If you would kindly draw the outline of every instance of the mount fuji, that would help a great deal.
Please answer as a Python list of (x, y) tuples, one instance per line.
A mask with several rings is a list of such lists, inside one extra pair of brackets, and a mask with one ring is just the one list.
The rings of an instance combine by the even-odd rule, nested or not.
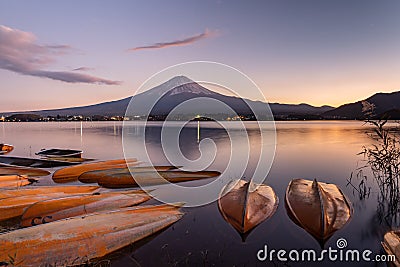
[[(19, 114), (34, 114), (44, 116), (71, 116), (75, 115), (90, 116), (98, 115), (105, 116), (124, 116), (129, 103), (131, 102), (129, 112), (130, 115), (144, 115), (155, 102), (157, 102), (151, 110), (151, 115), (161, 116), (167, 114), (179, 104), (189, 100), (201, 97), (209, 98), (223, 102), (231, 108), (237, 113), (243, 115), (250, 115), (252, 112), (246, 103), (250, 103), (253, 109), (265, 111), (265, 102), (249, 100), (221, 94), (208, 89), (188, 78), (184, 76), (177, 76), (151, 89), (136, 95), (119, 100), (87, 106), (48, 110), (17, 112), (9, 112), (4, 115)], [(329, 106), (316, 107), (306, 104), (293, 105), (287, 104), (273, 103), (269, 104), (274, 116), (288, 115), (292, 114), (309, 115), (318, 115), (334, 109)], [(183, 113), (194, 114), (217, 114), (222, 112), (226, 109), (221, 109), (218, 105), (204, 106), (201, 101), (198, 102), (191, 102), (191, 106), (179, 111)]]

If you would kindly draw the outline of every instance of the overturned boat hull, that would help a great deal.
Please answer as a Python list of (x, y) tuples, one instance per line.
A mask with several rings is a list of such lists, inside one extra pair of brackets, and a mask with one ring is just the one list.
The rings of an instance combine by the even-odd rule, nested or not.
[(96, 183), (106, 178), (115, 177), (130, 176), (132, 171), (133, 172), (138, 172), (161, 171), (167, 171), (172, 170), (177, 168), (178, 167), (170, 166), (154, 166), (146, 167), (148, 166), (144, 166), (142, 167), (138, 167), (109, 169), (101, 170), (89, 171), (82, 174), (78, 177), (78, 180), (83, 183)]
[(56, 198), (37, 202), (26, 208), (21, 218), (21, 226), (26, 227), (46, 223), (77, 216), (108, 210), (115, 210), (140, 204), (151, 199), (148, 195), (141, 192), (112, 192), (95, 194), (91, 195), (69, 196), (60, 198)]
[(53, 193), (77, 194), (93, 193), (100, 188), (97, 186), (38, 186), (36, 187), (32, 187), (10, 190), (0, 190), (0, 200), (6, 198), (14, 198), (22, 196), (39, 195), (45, 195)]
[(295, 179), (290, 182), (286, 192), (286, 206), (289, 217), (298, 225), (304, 229), (314, 237), (319, 242), (321, 246), (338, 230), (342, 228), (350, 219), (352, 214), (352, 209), (350, 203), (340, 189), (336, 185), (303, 179)]
[(98, 184), (103, 187), (110, 188), (127, 188), (141, 186), (149, 186), (165, 184), (169, 182), (174, 183), (189, 181), (199, 180), (204, 179), (215, 177), (220, 175), (222, 173), (215, 171), (201, 171), (197, 172), (177, 171), (154, 171), (150, 172), (141, 172), (133, 173), (133, 178), (131, 173), (126, 173), (119, 175), (112, 175), (104, 177), (98, 181)]
[(2, 221), (21, 216), (27, 207), (28, 207), (35, 203), (45, 200), (65, 197), (73, 195), (78, 195), (82, 196), (86, 193), (79, 194), (77, 193), (54, 192), (40, 195), (26, 195), (14, 197), (11, 197), (0, 199), (0, 221)]
[(36, 176), (45, 176), (50, 175), (50, 172), (49, 171), (36, 168), (24, 167), (19, 167), (2, 164), (0, 164), (0, 176), (5, 175), (17, 175)]
[(218, 205), (220, 212), (225, 220), (235, 228), (239, 233), (243, 234), (251, 230), (265, 220), (272, 216), (275, 212), (278, 206), (278, 198), (272, 188), (264, 184), (258, 185), (242, 180), (234, 181), (224, 187), (221, 193), (218, 201)]
[(57, 183), (65, 183), (70, 182), (77, 181), (79, 176), (86, 172), (98, 170), (103, 170), (120, 168), (124, 168), (128, 165), (135, 165), (139, 164), (136, 159), (127, 159), (129, 160), (121, 159), (113, 160), (88, 163), (75, 166), (68, 167), (60, 169), (55, 172), (52, 177), (53, 181)]
[(384, 236), (384, 240), (382, 243), (382, 245), (384, 249), (387, 254), (395, 257), (395, 261), (394, 262), (390, 262), (389, 266), (394, 266), (399, 267), (400, 265), (400, 231), (398, 230), (396, 231), (391, 231), (387, 232)]
[(0, 178), (0, 189), (9, 189), (18, 188), (32, 184), (35, 181), (32, 179), (28, 179), (21, 178), (18, 180), (1, 180)]

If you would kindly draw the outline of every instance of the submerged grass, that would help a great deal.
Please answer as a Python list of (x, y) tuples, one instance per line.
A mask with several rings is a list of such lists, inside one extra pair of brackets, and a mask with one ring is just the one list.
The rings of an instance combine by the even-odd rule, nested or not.
[(353, 172), (347, 183), (352, 186), (354, 190), (358, 192), (360, 199), (369, 197), (371, 190), (370, 182), (364, 172), (368, 168), (371, 172), (374, 180), (378, 187), (378, 202), (377, 213), (378, 217), (388, 225), (393, 226), (398, 226), (400, 214), (400, 191), (399, 187), (400, 183), (400, 122), (396, 122), (396, 126), (392, 127), (387, 125), (388, 121), (386, 118), (377, 120), (369, 119), (373, 116), (374, 106), (369, 103), (363, 103), (364, 107), (363, 110), (366, 117), (365, 124), (372, 126), (373, 131), (368, 134), (374, 142), (371, 145), (363, 146), (362, 151), (358, 154), (363, 156), (363, 166), (357, 169), (356, 176), (358, 181), (358, 185), (353, 183)]

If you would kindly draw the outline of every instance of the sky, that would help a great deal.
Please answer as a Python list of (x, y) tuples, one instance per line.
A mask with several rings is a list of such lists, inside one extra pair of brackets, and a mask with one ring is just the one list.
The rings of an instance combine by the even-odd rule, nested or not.
[[(0, 0), (0, 90), (2, 102), (0, 112), (58, 108), (85, 105), (120, 99), (134, 94), (141, 84), (154, 74), (172, 65), (195, 60), (213, 61), (229, 65), (246, 74), (259, 86), (268, 102), (337, 106), (369, 97), (374, 93), (400, 91), (400, 0), (285, 0), (245, 1), (211, 0), (199, 1), (38, 1)], [(250, 93), (244, 96), (254, 100), (255, 96)]]

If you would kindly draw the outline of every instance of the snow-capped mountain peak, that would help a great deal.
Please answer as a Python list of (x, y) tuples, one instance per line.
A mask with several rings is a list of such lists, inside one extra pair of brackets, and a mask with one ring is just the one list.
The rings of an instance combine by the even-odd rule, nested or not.
[(189, 93), (199, 95), (210, 95), (214, 94), (214, 93), (198, 84), (199, 83), (192, 82), (191, 83), (187, 83), (176, 87), (169, 91), (169, 95), (174, 95), (182, 93)]
[(142, 94), (161, 96), (164, 95), (175, 95), (185, 93), (200, 95), (211, 95), (215, 93), (207, 89), (190, 79), (185, 76), (177, 76), (150, 90), (143, 93)]

